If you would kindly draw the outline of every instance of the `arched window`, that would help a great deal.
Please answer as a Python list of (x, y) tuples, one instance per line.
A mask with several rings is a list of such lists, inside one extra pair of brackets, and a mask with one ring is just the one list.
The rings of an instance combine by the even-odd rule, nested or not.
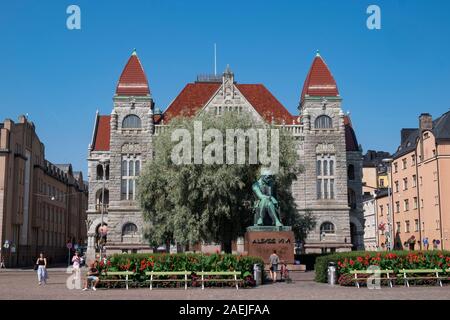
[(329, 175), (332, 176), (334, 175), (334, 162), (335, 161), (331, 160), (329, 162)]
[(350, 164), (348, 167), (348, 179), (350, 180), (354, 180), (355, 178), (355, 172), (354, 165)]
[(349, 188), (348, 191), (348, 204), (351, 209), (355, 209), (356, 207), (356, 194), (354, 190)]
[(122, 124), (122, 128), (141, 128), (141, 120), (138, 116), (134, 115), (129, 115), (125, 117)]
[(333, 234), (335, 233), (335, 229), (334, 224), (333, 224), (330, 222), (325, 222), (321, 224), (320, 229), (320, 233), (323, 234)]
[(137, 234), (137, 226), (135, 224), (131, 223), (126, 223), (128, 224), (125, 224), (122, 231), (122, 235), (125, 236), (133, 236)]
[(322, 175), (321, 172), (322, 172), (321, 167), (322, 163), (321, 160), (317, 160), (317, 176), (321, 176)]
[[(96, 210), (99, 211), (103, 210), (107, 211), (109, 204), (109, 190), (107, 189), (99, 189), (96, 194)], [(104, 194), (104, 198), (103, 196)]]
[(315, 128), (318, 129), (325, 129), (332, 128), (332, 119), (328, 116), (324, 115), (320, 115), (322, 116), (317, 117), (315, 121)]

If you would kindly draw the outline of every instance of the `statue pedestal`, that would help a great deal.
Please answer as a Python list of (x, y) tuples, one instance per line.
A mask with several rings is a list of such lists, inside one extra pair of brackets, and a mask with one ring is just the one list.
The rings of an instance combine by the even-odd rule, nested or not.
[(245, 246), (249, 256), (261, 257), (265, 263), (269, 263), (269, 258), (275, 249), (281, 260), (288, 264), (293, 264), (294, 262), (295, 239), (294, 234), (291, 230), (291, 227), (259, 226), (251, 226), (253, 227), (248, 227), (245, 236)]

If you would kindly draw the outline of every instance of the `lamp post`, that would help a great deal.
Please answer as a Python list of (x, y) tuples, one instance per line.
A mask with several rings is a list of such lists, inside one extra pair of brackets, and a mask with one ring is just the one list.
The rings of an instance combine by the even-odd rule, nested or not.
[(393, 229), (393, 208), (391, 192), (392, 184), (391, 174), (392, 176), (391, 166), (393, 159), (391, 158), (387, 158), (382, 160), (382, 162), (387, 164), (388, 182), (388, 191), (389, 205), (389, 209), (387, 213), (388, 222), (389, 246), (389, 250), (393, 250), (394, 246)]

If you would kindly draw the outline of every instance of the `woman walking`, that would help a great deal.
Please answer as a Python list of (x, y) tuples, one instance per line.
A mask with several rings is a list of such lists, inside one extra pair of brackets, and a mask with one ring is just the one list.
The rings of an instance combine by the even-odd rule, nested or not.
[(79, 279), (80, 275), (80, 272), (81, 258), (78, 251), (76, 251), (75, 254), (72, 259), (73, 265), (73, 271), (75, 274), (75, 280)]
[(38, 267), (37, 272), (39, 284), (40, 286), (42, 283), (46, 284), (47, 280), (48, 277), (46, 268), (47, 266), (47, 259), (45, 258), (43, 253), (41, 252), (38, 259), (37, 258), (36, 264)]

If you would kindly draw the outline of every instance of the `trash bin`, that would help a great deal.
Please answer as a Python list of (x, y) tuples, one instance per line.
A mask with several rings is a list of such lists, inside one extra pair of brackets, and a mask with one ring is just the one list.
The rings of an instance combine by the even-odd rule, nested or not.
[(332, 262), (331, 261), (328, 265), (328, 284), (332, 286), (336, 285), (336, 263)]
[(261, 285), (262, 281), (262, 275), (261, 268), (259, 264), (254, 264), (254, 279), (256, 283), (256, 287), (257, 286)]

